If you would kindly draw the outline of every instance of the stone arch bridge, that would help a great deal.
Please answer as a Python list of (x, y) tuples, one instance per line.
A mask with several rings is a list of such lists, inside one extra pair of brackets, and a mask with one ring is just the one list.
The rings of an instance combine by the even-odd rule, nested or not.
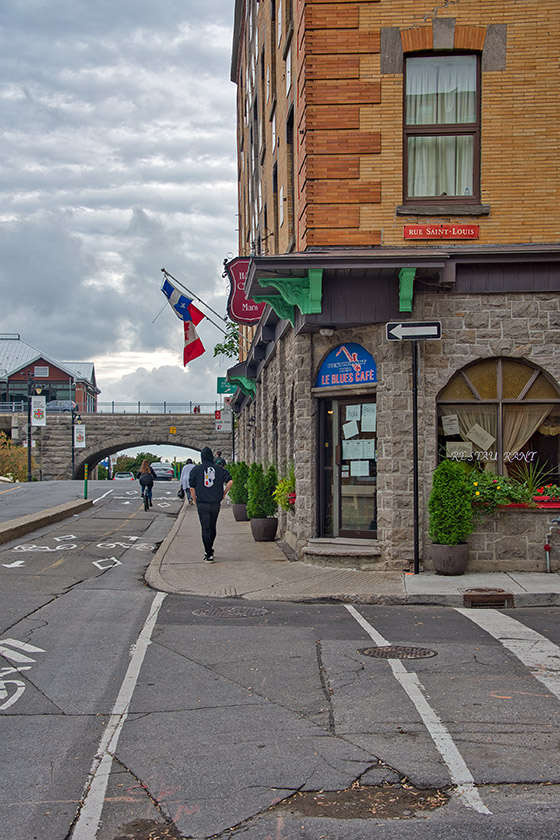
[[(226, 460), (232, 459), (232, 432), (216, 432), (214, 414), (113, 414), (91, 413), (82, 415), (86, 430), (86, 448), (74, 448), (74, 467), (72, 471), (72, 421), (70, 413), (47, 414), (47, 426), (33, 428), (35, 474), (40, 473), (44, 480), (56, 479), (84, 478), (84, 468), (87, 463), (90, 475), (97, 464), (108, 456), (124, 449), (163, 444), (199, 450), (209, 445), (215, 453), (219, 449)], [(27, 414), (13, 414), (12, 419), (12, 438), (23, 442), (27, 435)]]

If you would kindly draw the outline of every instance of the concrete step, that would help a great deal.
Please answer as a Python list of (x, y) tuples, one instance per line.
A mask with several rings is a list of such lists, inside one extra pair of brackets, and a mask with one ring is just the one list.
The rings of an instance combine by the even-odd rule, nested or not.
[(385, 569), (385, 563), (381, 558), (381, 549), (376, 540), (362, 540), (343, 538), (317, 538), (309, 541), (307, 545), (303, 548), (302, 555), (303, 562), (312, 565), (369, 571)]

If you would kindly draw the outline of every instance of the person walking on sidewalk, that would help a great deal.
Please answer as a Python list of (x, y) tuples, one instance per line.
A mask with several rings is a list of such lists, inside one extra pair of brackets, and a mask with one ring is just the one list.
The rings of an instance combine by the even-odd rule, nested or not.
[(205, 550), (204, 561), (213, 562), (214, 558), (213, 546), (216, 535), (216, 525), (220, 509), (221, 501), (225, 498), (233, 483), (232, 477), (226, 468), (214, 463), (212, 450), (208, 447), (204, 447), (201, 452), (201, 464), (195, 466), (190, 473), (189, 482), (192, 497), (197, 509), (201, 527), (202, 539)]
[(189, 485), (189, 477), (192, 470), (194, 466), (192, 459), (188, 458), (181, 472), (180, 479), (181, 486), (185, 492), (187, 501), (189, 505), (193, 504), (191, 493)]

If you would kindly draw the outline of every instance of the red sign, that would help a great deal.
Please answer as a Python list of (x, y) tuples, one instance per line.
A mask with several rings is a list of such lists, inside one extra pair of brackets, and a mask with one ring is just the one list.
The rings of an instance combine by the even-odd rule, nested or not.
[(245, 283), (250, 258), (237, 257), (224, 265), (231, 285), (227, 306), (227, 311), (230, 319), (234, 322), (246, 325), (252, 325), (258, 323), (266, 305), (264, 302), (258, 303), (246, 297), (244, 291)]
[(479, 238), (479, 225), (447, 223), (449, 224), (429, 224), (415, 225), (413, 224), (404, 226), (404, 239), (475, 239)]

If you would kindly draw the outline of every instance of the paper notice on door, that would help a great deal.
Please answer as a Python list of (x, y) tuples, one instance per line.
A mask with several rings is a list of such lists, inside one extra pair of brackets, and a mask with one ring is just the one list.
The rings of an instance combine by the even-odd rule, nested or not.
[(376, 432), (376, 423), (377, 407), (375, 403), (362, 404), (362, 421), (361, 428), (362, 432)]
[(447, 437), (460, 434), (459, 427), (459, 423), (458, 416), (455, 414), (451, 415), (446, 415), (442, 416), (442, 423), (444, 435)]
[(347, 440), (342, 442), (342, 459), (345, 461), (349, 461), (364, 458), (363, 449), (363, 445), (364, 441), (360, 440)]
[(350, 465), (350, 475), (354, 477), (358, 477), (369, 476), (369, 461), (357, 460), (359, 461), (352, 461)]
[(348, 439), (356, 436), (359, 432), (358, 424), (355, 419), (351, 421), (343, 424), (342, 429), (344, 438)]
[(375, 459), (376, 455), (376, 439), (367, 439), (362, 441), (362, 457), (368, 459)]
[(472, 427), (466, 434), (469, 439), (483, 450), (488, 450), (495, 441), (495, 437), (494, 437), (478, 424), (475, 423)]
[(473, 444), (469, 442), (462, 442), (446, 442), (446, 458), (456, 460), (467, 460), (472, 456)]
[(355, 405), (346, 405), (346, 421), (357, 420), (355, 421), (360, 421), (361, 417), (361, 404)]

